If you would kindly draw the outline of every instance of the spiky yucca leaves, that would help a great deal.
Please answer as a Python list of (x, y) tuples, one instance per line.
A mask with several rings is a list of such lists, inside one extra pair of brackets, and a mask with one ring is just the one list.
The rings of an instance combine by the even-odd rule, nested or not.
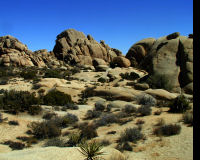
[(105, 160), (101, 157), (98, 156), (105, 154), (103, 153), (105, 152), (101, 152), (102, 147), (103, 148), (102, 144), (95, 141), (93, 141), (89, 143), (86, 142), (82, 143), (79, 145), (80, 149), (80, 150), (78, 149), (79, 152), (85, 157), (87, 157), (83, 160)]

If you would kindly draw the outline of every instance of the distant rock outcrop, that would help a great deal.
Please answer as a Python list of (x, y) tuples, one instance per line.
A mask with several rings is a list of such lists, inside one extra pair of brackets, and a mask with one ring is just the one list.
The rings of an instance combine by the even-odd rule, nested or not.
[[(134, 44), (129, 50), (126, 56), (132, 63), (132, 67), (133, 66), (146, 70), (149, 73), (151, 77), (158, 75), (160, 75), (168, 81), (172, 87), (172, 91), (180, 92), (181, 88), (188, 93), (193, 93), (193, 39), (188, 37), (182, 36), (177, 32), (164, 37), (162, 37), (156, 40), (152, 38), (145, 39)], [(134, 60), (137, 63), (133, 63)]]
[(58, 66), (59, 64), (59, 63), (52, 52), (49, 52), (45, 49), (40, 50), (33, 52), (29, 50), (28, 51), (28, 47), (22, 43), (17, 39), (9, 35), (7, 36), (0, 37), (0, 65), (3, 66), (24, 66), (28, 67), (33, 66), (42, 67), (52, 65)]
[(95, 59), (96, 58), (104, 60), (107, 63), (111, 62), (114, 58), (115, 57), (119, 56), (122, 54), (119, 50), (110, 48), (103, 40), (99, 43), (90, 35), (85, 36), (84, 33), (77, 31), (73, 29), (69, 29), (64, 31), (58, 35), (56, 40), (56, 44), (54, 47), (53, 51), (55, 55), (59, 60), (63, 60), (68, 63), (72, 64), (93, 65), (94, 60), (95, 60), (95, 64), (97, 62)]

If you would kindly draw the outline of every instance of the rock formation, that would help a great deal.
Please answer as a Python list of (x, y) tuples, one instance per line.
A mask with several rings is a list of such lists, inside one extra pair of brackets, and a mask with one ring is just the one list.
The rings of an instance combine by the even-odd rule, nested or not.
[[(103, 40), (99, 43), (90, 35), (85, 36), (84, 33), (77, 31), (73, 29), (69, 29), (64, 31), (58, 35), (56, 40), (56, 44), (54, 47), (53, 51), (55, 55), (59, 60), (63, 60), (68, 63), (73, 64), (93, 65), (93, 60), (96, 58), (104, 60), (107, 63), (112, 62), (113, 58), (121, 55), (121, 53), (119, 50), (110, 48)], [(95, 65), (97, 61), (95, 59)]]
[(59, 66), (59, 62), (58, 61), (52, 52), (49, 52), (45, 49), (40, 50), (33, 52), (29, 50), (28, 51), (28, 47), (22, 43), (17, 39), (9, 35), (7, 36), (0, 37), (0, 65), (3, 66), (24, 66), (28, 67), (33, 66), (42, 67), (52, 65)]
[(126, 56), (131, 62), (132, 65), (145, 70), (148, 71), (151, 76), (158, 75), (165, 77), (172, 87), (172, 91), (180, 92), (181, 88), (188, 93), (193, 93), (193, 40), (190, 35), (190, 37), (180, 36), (181, 35), (177, 32), (164, 37), (162, 37), (156, 40), (152, 38), (145, 39), (134, 44), (129, 50)]

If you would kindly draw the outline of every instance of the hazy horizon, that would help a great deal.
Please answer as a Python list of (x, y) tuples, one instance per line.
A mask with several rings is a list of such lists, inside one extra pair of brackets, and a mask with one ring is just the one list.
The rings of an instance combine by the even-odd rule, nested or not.
[(137, 1), (129, 0), (85, 0), (84, 1), (78, 0), (75, 1), (71, 0), (58, 0), (54, 1), (48, 0), (29, 0), (28, 2), (25, 0), (10, 0), (1, 2), (0, 29), (0, 36), (11, 35), (15, 37), (20, 41), (28, 46), (29, 49), (33, 51), (41, 49), (53, 50), (55, 44), (56, 36), (64, 30), (72, 28), (82, 32), (86, 35), (90, 34), (96, 41), (104, 40), (110, 47), (120, 49), (125, 55), (129, 48), (136, 42), (142, 39), (151, 37), (158, 38), (174, 32), (180, 32), (181, 35), (188, 36), (188, 34), (193, 33), (193, 1), (187, 0), (169, 0), (162, 2), (158, 0), (154, 0), (150, 1), (146, 0)]

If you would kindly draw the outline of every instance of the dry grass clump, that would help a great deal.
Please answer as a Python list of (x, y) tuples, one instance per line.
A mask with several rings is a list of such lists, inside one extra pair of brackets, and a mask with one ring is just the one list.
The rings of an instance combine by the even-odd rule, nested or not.
[(164, 124), (166, 125), (162, 125), (158, 127), (153, 130), (153, 134), (157, 135), (158, 136), (170, 136), (179, 134), (181, 130), (181, 126), (177, 124)]

